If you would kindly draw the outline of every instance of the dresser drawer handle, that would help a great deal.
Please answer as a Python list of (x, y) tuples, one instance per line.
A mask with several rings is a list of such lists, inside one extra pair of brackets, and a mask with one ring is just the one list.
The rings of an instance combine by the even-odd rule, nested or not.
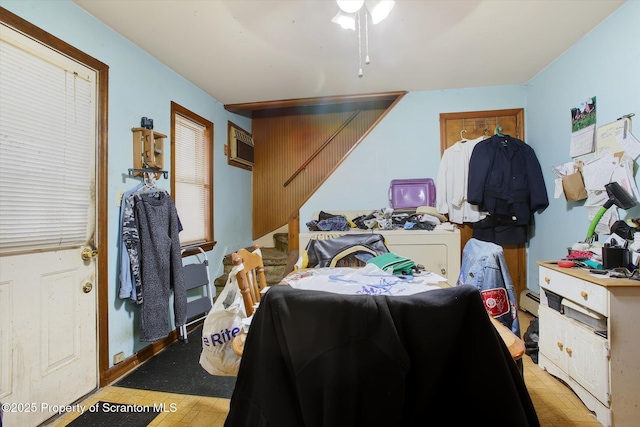
[(581, 291), (580, 295), (586, 300), (588, 297), (588, 293), (585, 291)]
[(544, 279), (544, 281), (548, 284), (550, 283), (550, 279), (547, 275)]
[(566, 353), (570, 356), (572, 356), (572, 349), (570, 348), (566, 348)]
[(557, 345), (560, 350), (561, 351), (562, 351), (564, 346), (563, 347), (563, 343), (559, 342), (557, 342)]

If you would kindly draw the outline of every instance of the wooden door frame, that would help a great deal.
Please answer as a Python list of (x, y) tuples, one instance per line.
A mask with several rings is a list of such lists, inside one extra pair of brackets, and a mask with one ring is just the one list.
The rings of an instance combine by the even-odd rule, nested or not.
[[(516, 127), (517, 131), (515, 137), (524, 141), (524, 108), (517, 108), (515, 109), (487, 110), (482, 111), (443, 113), (440, 114), (440, 137), (441, 157), (447, 147), (447, 120), (473, 119), (490, 119), (502, 116), (516, 116)], [(526, 245), (522, 245), (522, 250), (518, 251), (516, 259), (521, 268), (522, 275), (517, 278), (513, 278), (516, 295), (515, 295), (519, 306), (520, 291), (527, 289), (527, 266)], [(512, 247), (516, 247), (519, 245), (501, 245), (506, 248)], [(461, 252), (464, 246), (461, 241)]]

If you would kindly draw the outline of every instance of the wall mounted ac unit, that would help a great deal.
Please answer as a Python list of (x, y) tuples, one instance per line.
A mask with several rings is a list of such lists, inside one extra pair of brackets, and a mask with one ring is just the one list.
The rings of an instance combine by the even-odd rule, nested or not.
[(236, 162), (253, 168), (254, 160), (254, 143), (251, 135), (243, 130), (236, 127), (230, 127), (229, 132), (229, 161)]
[(540, 302), (540, 295), (532, 291), (526, 289), (521, 292), (520, 297), (520, 309), (521, 309), (537, 317), (538, 317), (538, 309)]

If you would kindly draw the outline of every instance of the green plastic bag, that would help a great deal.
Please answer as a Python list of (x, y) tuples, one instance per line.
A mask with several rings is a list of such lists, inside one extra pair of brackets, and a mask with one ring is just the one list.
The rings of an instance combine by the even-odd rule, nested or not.
[(403, 257), (393, 253), (386, 253), (370, 259), (366, 264), (374, 264), (386, 272), (398, 275), (412, 275), (416, 267), (415, 262), (409, 258)]

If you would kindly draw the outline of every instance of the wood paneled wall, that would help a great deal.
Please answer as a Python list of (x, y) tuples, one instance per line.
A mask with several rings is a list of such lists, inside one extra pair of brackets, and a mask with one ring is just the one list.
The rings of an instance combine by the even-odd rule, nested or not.
[[(259, 237), (287, 223), (288, 217), (294, 213), (333, 170), (348, 154), (360, 139), (371, 127), (386, 109), (377, 109), (354, 111), (309, 111), (303, 114), (258, 118), (253, 118), (252, 129), (254, 137), (256, 162), (253, 171), (253, 239)], [(292, 176), (354, 113), (358, 114), (343, 128), (289, 184), (285, 184)]]
[(290, 217), (297, 214), (300, 207), (389, 110), (405, 93), (401, 92), (358, 100), (356, 96), (348, 102), (343, 97), (340, 103), (325, 99), (321, 102), (302, 102), (298, 105), (281, 108), (265, 108), (263, 103), (260, 109), (252, 110), (252, 131), (255, 147), (255, 161), (252, 180), (253, 220), (253, 239), (257, 239), (288, 223)]

